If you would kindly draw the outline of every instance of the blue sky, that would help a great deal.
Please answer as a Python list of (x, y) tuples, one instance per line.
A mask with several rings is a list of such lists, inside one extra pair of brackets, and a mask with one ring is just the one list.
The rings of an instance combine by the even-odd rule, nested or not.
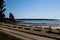
[(38, 18), (51, 19), (60, 19), (60, 0), (5, 0), (6, 8), (6, 13), (7, 17), (10, 12), (12, 12), (16, 19), (17, 18)]

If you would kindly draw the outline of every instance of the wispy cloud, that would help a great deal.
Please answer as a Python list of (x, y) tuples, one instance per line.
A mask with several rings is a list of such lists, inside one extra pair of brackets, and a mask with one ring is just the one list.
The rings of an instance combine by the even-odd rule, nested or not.
[(40, 7), (43, 7), (47, 1), (48, 0), (42, 0), (41, 4), (40, 2)]

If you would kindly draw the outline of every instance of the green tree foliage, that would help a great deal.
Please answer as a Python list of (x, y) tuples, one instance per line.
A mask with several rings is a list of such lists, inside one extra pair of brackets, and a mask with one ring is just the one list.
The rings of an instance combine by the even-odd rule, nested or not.
[(5, 19), (5, 14), (4, 13), (6, 9), (5, 7), (4, 0), (0, 0), (0, 22), (3, 21), (4, 17)]
[(13, 15), (10, 11), (9, 18), (11, 24), (13, 22), (14, 24), (15, 20)]
[(5, 14), (3, 12), (2, 17), (3, 22), (6, 22), (5, 18)]

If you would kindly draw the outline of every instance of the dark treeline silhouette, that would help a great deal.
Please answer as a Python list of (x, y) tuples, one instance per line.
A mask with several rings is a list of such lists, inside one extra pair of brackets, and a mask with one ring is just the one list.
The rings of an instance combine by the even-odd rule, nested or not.
[(0, 22), (4, 21), (5, 16), (4, 12), (5, 13), (6, 8), (5, 7), (4, 0), (0, 0)]
[(9, 17), (10, 18), (6, 18), (5, 15), (5, 9), (6, 11), (4, 0), (0, 0), (0, 22), (4, 22), (13, 23), (15, 22), (13, 14), (10, 12)]

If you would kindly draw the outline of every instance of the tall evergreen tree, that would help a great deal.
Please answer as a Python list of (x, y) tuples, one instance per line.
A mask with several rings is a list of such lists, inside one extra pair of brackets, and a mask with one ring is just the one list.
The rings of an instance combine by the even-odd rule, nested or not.
[(10, 11), (9, 17), (10, 19), (14, 19), (14, 17), (12, 13)]
[(0, 22), (3, 21), (4, 17), (5, 19), (5, 14), (4, 13), (6, 9), (5, 7), (4, 0), (0, 0)]
[(9, 19), (11, 23), (14, 22), (15, 22), (15, 20), (13, 15), (10, 11), (9, 18)]

